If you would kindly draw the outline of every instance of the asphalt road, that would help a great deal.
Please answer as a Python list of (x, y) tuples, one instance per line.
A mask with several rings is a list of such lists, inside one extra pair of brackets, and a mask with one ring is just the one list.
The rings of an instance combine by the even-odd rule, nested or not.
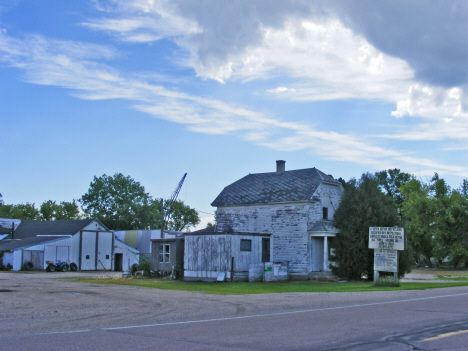
[(141, 288), (79, 283), (61, 280), (62, 274), (22, 274), (0, 273), (0, 350), (228, 350), (468, 350), (468, 287), (429, 290), (361, 293), (299, 293), (235, 296), (218, 296), (195, 293)]

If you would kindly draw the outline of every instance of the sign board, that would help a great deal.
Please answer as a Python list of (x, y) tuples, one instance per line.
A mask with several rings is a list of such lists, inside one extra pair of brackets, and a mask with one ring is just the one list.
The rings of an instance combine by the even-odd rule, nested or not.
[(217, 282), (224, 282), (225, 280), (226, 273), (224, 272), (219, 272), (217, 278)]
[(394, 272), (398, 272), (398, 250), (390, 250), (374, 249), (374, 271)]
[(369, 227), (369, 248), (372, 249), (395, 250), (405, 250), (406, 246), (406, 241), (404, 228), (400, 227)]

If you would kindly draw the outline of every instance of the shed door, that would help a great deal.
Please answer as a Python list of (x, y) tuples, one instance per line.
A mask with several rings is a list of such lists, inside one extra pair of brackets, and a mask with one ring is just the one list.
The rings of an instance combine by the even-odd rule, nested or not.
[(23, 264), (27, 262), (32, 262), (34, 269), (40, 269), (40, 270), (44, 269), (44, 251), (40, 250), (23, 250)]
[(81, 270), (96, 270), (96, 256), (97, 242), (96, 238), (97, 234), (96, 232), (87, 232), (83, 231), (82, 234), (81, 251), (82, 249), (81, 260)]
[(112, 267), (112, 255), (113, 233), (111, 232), (98, 232), (98, 244), (97, 249), (98, 247), (97, 258), (97, 265), (96, 270), (110, 270)]
[(69, 247), (65, 246), (57, 246), (56, 249), (56, 253), (57, 261), (65, 262), (69, 263)]
[(262, 262), (270, 262), (270, 238), (262, 238)]
[(56, 248), (56, 247), (52, 245), (46, 245), (45, 248), (45, 261), (51, 261), (55, 263), (57, 259), (56, 253), (57, 255)]

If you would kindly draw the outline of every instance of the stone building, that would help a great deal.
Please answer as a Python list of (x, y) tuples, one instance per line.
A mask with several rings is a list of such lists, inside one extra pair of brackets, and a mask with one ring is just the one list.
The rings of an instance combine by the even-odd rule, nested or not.
[(217, 224), (214, 235), (225, 234), (268, 235), (271, 252), (270, 262), (288, 262), (289, 268), (289, 276), (293, 279), (309, 279), (330, 272), (328, 258), (330, 251), (330, 242), (338, 231), (333, 225), (333, 216), (339, 204), (343, 190), (342, 185), (330, 175), (326, 174), (315, 168), (285, 171), (285, 161), (277, 161), (276, 172), (250, 174), (226, 187), (213, 202), (212, 206), (217, 207)]

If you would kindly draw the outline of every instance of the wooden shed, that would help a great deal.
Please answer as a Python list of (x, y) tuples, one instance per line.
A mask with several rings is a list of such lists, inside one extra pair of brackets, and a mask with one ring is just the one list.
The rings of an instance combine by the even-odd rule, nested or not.
[(216, 233), (215, 227), (211, 227), (185, 235), (184, 278), (184, 280), (209, 281), (223, 280), (232, 281), (247, 281), (249, 273), (249, 266), (256, 263), (269, 262), (272, 260), (272, 248), (270, 244), (270, 234), (256, 233)]

